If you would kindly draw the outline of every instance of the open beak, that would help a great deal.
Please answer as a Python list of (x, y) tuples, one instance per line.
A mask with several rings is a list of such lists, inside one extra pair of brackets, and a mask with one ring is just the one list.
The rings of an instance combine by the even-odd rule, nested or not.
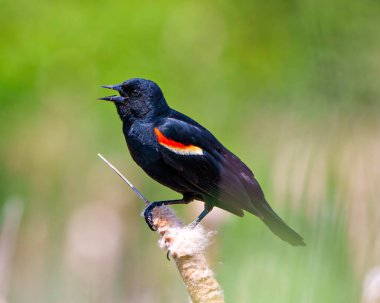
[(124, 103), (125, 100), (124, 97), (119, 96), (115, 95), (111, 96), (108, 96), (100, 98), (97, 99), (100, 100), (110, 101), (112, 102), (121, 104)]
[[(124, 103), (125, 99), (124, 97), (115, 95), (111, 95), (113, 96), (108, 96), (100, 98), (97, 99), (99, 100), (103, 100), (121, 104)], [(118, 85), (104, 85), (106, 86), (101, 86), (101, 87), (109, 89), (116, 90), (120, 93), (121, 91), (121, 87)]]
[(116, 90), (120, 92), (121, 88), (119, 85), (105, 85), (100, 87), (108, 89)]

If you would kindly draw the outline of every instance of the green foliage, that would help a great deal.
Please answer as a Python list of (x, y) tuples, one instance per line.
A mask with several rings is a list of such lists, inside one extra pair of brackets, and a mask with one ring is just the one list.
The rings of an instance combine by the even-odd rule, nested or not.
[[(258, 220), (250, 216), (221, 220), (216, 247), (217, 271), (229, 302), (358, 302), (362, 274), (372, 262), (355, 262), (357, 243), (350, 243), (349, 202), (342, 212), (334, 211), (345, 201), (355, 201), (350, 185), (361, 184), (349, 170), (370, 172), (377, 155), (369, 153), (377, 136), (380, 89), (379, 2), (374, 0), (352, 1), (335, 0), (331, 1), (173, 1), (25, 1), (2, 0), (0, 14), (1, 42), (0, 49), (0, 137), (0, 205), (14, 195), (21, 197), (27, 206), (20, 233), (10, 286), (11, 302), (29, 302), (32, 295), (37, 302), (58, 302), (60, 298), (81, 302), (105, 301), (111, 298), (134, 302), (149, 302), (149, 293), (155, 294), (155, 302), (183, 301), (185, 295), (174, 270), (164, 266), (164, 256), (155, 246), (155, 235), (149, 234), (139, 215), (143, 205), (95, 156), (100, 151), (125, 172), (151, 200), (177, 196), (156, 184), (143, 174), (128, 155), (117, 116), (112, 105), (95, 99), (106, 94), (99, 86), (118, 83), (131, 77), (144, 77), (154, 80), (161, 86), (170, 105), (201, 122), (254, 170), (275, 209), (283, 210), (297, 200), (283, 218), (307, 239), (308, 246), (303, 249), (289, 247), (277, 240)], [(83, 207), (103, 202), (122, 218), (121, 256), (115, 257), (112, 277), (99, 279), (106, 290), (80, 276), (78, 285), (72, 281), (72, 272), (66, 272), (71, 254), (69, 231), (74, 214)], [(374, 169), (369, 179), (376, 190), (376, 175)], [(368, 153), (356, 159), (359, 146)], [(196, 214), (185, 212), (184, 216), (191, 221)], [(287, 190), (276, 193), (283, 184)], [(313, 203), (324, 205), (313, 208)], [(364, 193), (370, 193), (365, 184)]]

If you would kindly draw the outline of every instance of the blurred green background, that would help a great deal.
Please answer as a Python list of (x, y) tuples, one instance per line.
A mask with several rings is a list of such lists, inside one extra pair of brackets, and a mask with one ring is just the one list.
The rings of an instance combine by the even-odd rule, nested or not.
[[(227, 302), (367, 302), (363, 281), (368, 272), (380, 263), (380, 99), (380, 2), (373, 0), (349, 1), (338, 0), (306, 1), (146, 1), (16, 1), (2, 0), (0, 14), (1, 42), (0, 49), (0, 143), (0, 208), (2, 213), (0, 239), (0, 302), (187, 302), (187, 295), (174, 265), (157, 246), (157, 234), (149, 231), (140, 215), (143, 205), (128, 187), (96, 157), (100, 152), (117, 166), (151, 201), (179, 196), (155, 183), (136, 166), (129, 155), (121, 130), (121, 123), (112, 104), (95, 100), (108, 94), (100, 85), (115, 84), (132, 77), (151, 78), (160, 85), (170, 105), (192, 117), (210, 130), (254, 171), (272, 205), (290, 226), (303, 235), (307, 243), (306, 248), (293, 248), (273, 236), (258, 219), (248, 214), (243, 220), (221, 211), (215, 211), (203, 221), (207, 227), (218, 231), (208, 257), (224, 290)], [(187, 223), (193, 221), (202, 205), (197, 203), (174, 208)]]

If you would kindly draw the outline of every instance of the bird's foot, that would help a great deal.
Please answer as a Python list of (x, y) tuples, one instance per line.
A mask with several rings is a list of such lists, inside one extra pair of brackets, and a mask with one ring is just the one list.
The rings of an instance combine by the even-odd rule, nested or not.
[(157, 231), (157, 229), (154, 225), (153, 220), (153, 209), (156, 207), (163, 206), (165, 201), (159, 201), (157, 202), (153, 202), (147, 205), (144, 211), (144, 217), (147, 224), (149, 228), (153, 231)]
[(153, 209), (158, 205), (153, 202), (153, 203), (148, 204), (144, 211), (144, 217), (147, 224), (149, 228), (153, 231), (157, 231), (158, 230), (154, 227), (153, 220), (153, 215), (152, 213)]

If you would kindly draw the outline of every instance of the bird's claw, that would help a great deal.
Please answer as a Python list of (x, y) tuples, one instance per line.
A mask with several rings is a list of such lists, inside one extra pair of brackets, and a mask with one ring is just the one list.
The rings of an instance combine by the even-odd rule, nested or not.
[(153, 220), (153, 216), (152, 212), (155, 206), (153, 203), (151, 203), (145, 208), (144, 213), (144, 217), (147, 224), (149, 228), (153, 231), (157, 231), (158, 230), (154, 227)]

